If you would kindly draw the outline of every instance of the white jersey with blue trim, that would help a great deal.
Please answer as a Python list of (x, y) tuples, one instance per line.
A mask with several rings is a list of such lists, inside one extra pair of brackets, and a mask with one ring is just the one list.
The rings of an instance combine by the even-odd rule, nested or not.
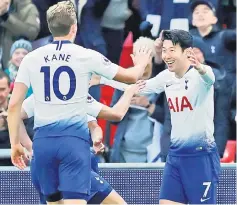
[[(196, 69), (190, 68), (182, 78), (175, 77), (175, 73), (165, 70), (152, 79), (146, 81), (146, 85), (144, 89), (141, 90), (141, 94), (158, 93), (165, 91), (171, 115), (171, 125), (172, 123), (170, 153), (173, 154), (180, 155), (201, 154), (206, 153), (216, 146), (214, 140), (213, 134), (214, 130), (213, 117), (214, 119), (214, 90), (213, 86), (215, 78), (211, 67), (205, 66), (207, 73), (201, 76)], [(101, 78), (100, 83), (105, 84), (120, 90), (124, 90), (128, 85), (112, 80)]]
[(205, 66), (207, 71), (205, 75), (200, 75), (196, 69), (190, 67), (190, 68), (182, 78), (177, 78), (174, 73), (167, 70), (163, 71), (155, 77), (147, 81), (146, 86), (142, 92), (145, 93), (150, 93), (154, 92), (158, 93), (165, 91), (171, 115), (171, 122), (172, 126), (171, 135), (171, 139), (170, 154), (179, 155), (185, 155), (206, 153), (206, 151), (211, 151), (215, 146), (213, 134), (214, 130), (213, 117), (214, 119), (214, 90), (213, 86), (215, 79), (212, 68)]
[[(102, 110), (103, 104), (100, 103), (95, 100), (92, 96), (88, 95), (87, 102), (88, 106), (87, 107), (87, 122), (96, 121), (97, 121), (96, 118), (101, 110)], [(23, 101), (22, 108), (27, 115), (29, 119), (30, 118), (34, 116), (35, 104), (34, 94), (31, 95)]]
[(51, 44), (38, 48), (27, 55), (23, 60), (18, 71), (16, 82), (24, 83), (28, 87), (32, 86), (35, 102), (35, 128), (43, 128), (47, 127), (48, 136), (69, 135), (78, 135), (79, 131), (87, 129), (86, 111), (89, 80), (92, 73), (96, 73), (112, 80), (118, 71), (118, 66), (112, 63), (102, 55), (95, 51), (78, 46), (68, 41), (56, 41)]

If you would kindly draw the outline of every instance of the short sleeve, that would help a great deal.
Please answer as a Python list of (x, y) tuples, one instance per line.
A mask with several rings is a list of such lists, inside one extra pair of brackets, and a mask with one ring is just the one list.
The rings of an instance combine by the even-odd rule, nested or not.
[(17, 75), (15, 82), (24, 83), (29, 89), (30, 85), (29, 71), (28, 71), (30, 63), (29, 61), (29, 59), (30, 61), (29, 56), (25, 56), (25, 57), (22, 61), (18, 70)]
[(144, 88), (140, 91), (143, 94), (156, 93), (158, 94), (164, 91), (165, 84), (169, 71), (167, 70), (165, 70), (163, 71), (157, 75), (155, 77), (148, 80), (146, 80), (146, 84)]
[(97, 121), (96, 118), (90, 115), (87, 115), (87, 121), (88, 123), (93, 121)]
[(119, 67), (119, 66), (113, 63), (101, 54), (95, 51), (91, 50), (90, 50), (92, 57), (90, 61), (88, 66), (90, 71), (90, 72), (94, 73), (98, 75), (100, 75), (108, 79), (113, 79), (116, 75), (118, 71)]
[(93, 116), (93, 117), (97, 117), (100, 111), (102, 110), (103, 104), (102, 104), (97, 101), (90, 95), (88, 95), (87, 100), (87, 114)]

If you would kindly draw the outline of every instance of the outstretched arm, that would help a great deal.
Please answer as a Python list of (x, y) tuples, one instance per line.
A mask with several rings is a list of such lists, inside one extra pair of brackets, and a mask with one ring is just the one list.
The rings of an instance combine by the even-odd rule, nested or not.
[(111, 62), (102, 55), (97, 52), (91, 50), (92, 54), (92, 61), (90, 61), (88, 67), (92, 73), (102, 76), (109, 79), (113, 79), (117, 81), (126, 83), (130, 84), (135, 83), (141, 78), (147, 65), (148, 65), (151, 60), (151, 55), (152, 51), (144, 46), (143, 48), (141, 48), (137, 51), (135, 56), (131, 55), (132, 58), (135, 66), (129, 69), (125, 69)]
[(142, 84), (138, 85), (132, 85), (127, 88), (126, 89), (124, 93), (117, 103), (112, 107), (111, 107), (104, 105), (98, 115), (99, 118), (102, 118), (111, 121), (121, 121), (127, 112), (131, 103), (132, 98), (134, 95), (134, 94), (138, 93), (139, 89), (140, 86), (140, 88), (144, 85)]
[(202, 80), (207, 86), (210, 86), (214, 84), (215, 80), (215, 76), (213, 72), (211, 67), (206, 65), (201, 64), (196, 57), (192, 49), (189, 49), (187, 53), (188, 53), (187, 56), (191, 63), (191, 64), (198, 72), (199, 73)]

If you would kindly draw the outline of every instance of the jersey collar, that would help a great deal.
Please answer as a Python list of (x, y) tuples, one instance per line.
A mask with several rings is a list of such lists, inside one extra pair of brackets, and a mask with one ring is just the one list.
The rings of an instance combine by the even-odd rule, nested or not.
[(57, 45), (56, 50), (61, 50), (63, 44), (71, 44), (72, 42), (68, 40), (55, 40), (57, 41), (53, 41), (52, 44), (56, 44)]

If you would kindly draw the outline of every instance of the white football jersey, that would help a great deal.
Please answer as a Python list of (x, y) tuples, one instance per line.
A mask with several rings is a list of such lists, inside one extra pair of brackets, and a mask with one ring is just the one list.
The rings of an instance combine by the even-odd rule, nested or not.
[(170, 154), (181, 155), (197, 154), (212, 150), (215, 146), (213, 134), (214, 132), (214, 125), (213, 121), (214, 115), (214, 90), (213, 85), (215, 81), (215, 78), (211, 68), (206, 65), (207, 72), (205, 75), (201, 75), (194, 68), (190, 68), (182, 78), (177, 78), (174, 73), (167, 70), (163, 71), (155, 77), (147, 81), (146, 86), (142, 92), (149, 93), (154, 92), (158, 93), (165, 91), (169, 109), (170, 109), (172, 129), (171, 132), (171, 139)]
[[(23, 60), (21, 64), (17, 75), (16, 82), (20, 82), (25, 84), (28, 87), (32, 86), (35, 100), (35, 127), (44, 129), (46, 125), (48, 136), (52, 133), (55, 136), (72, 135), (70, 134), (78, 136), (78, 131), (87, 129), (86, 111), (89, 80), (92, 73), (96, 73), (112, 80), (118, 71), (118, 66), (112, 63), (102, 55), (95, 51), (78, 46), (68, 41), (54, 41), (53, 43), (39, 48), (28, 54)], [(81, 132), (79, 135), (83, 135)]]
[[(87, 107), (88, 116), (87, 114), (87, 122), (94, 121), (96, 121), (96, 118), (101, 110), (102, 110), (103, 104), (102, 104), (98, 102), (90, 95), (88, 95), (87, 102), (88, 106)], [(25, 112), (27, 114), (28, 118), (30, 118), (34, 116), (34, 112), (35, 104), (34, 94), (33, 94), (23, 101), (22, 108)]]
[[(155, 77), (146, 81), (146, 85), (140, 94), (157, 93), (165, 91), (171, 115), (171, 125), (172, 123), (171, 139), (170, 154), (181, 155), (197, 154), (212, 150), (215, 146), (213, 134), (214, 130), (214, 125), (213, 121), (214, 115), (214, 90), (213, 85), (215, 81), (215, 78), (211, 67), (205, 66), (208, 72), (204, 75), (200, 75), (194, 68), (190, 68), (182, 78), (175, 77), (175, 73), (171, 72), (167, 69), (162, 72)], [(126, 84), (121, 83), (111, 80), (101, 78), (101, 83), (123, 90), (126, 88)]]

